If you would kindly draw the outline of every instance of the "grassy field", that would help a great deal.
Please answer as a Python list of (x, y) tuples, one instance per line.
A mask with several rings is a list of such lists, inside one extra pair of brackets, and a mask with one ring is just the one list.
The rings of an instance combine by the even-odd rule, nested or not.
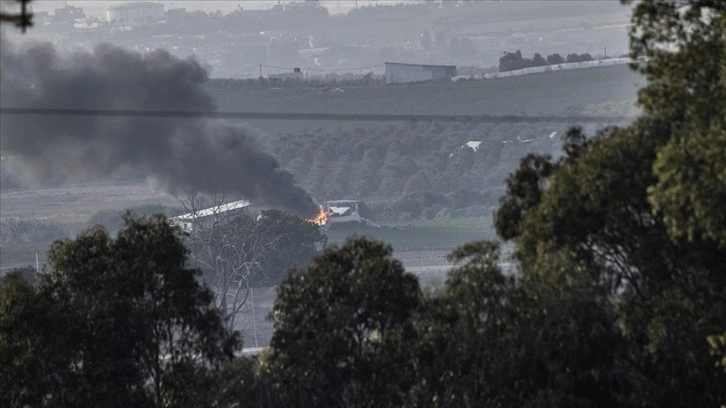
[(492, 226), (491, 217), (478, 217), (474, 218), (466, 218), (422, 220), (417, 220), (408, 222), (388, 223), (379, 228), (359, 226), (354, 224), (344, 225), (335, 225), (326, 232), (330, 244), (340, 244), (347, 238), (355, 235), (372, 237), (390, 244), (396, 252), (440, 250), (447, 250), (455, 248), (467, 242), (476, 240), (493, 239), (495, 235)]
[[(14, 191), (5, 191), (0, 194), (0, 218), (34, 219), (58, 222), (70, 237), (87, 227), (89, 218), (98, 211), (113, 209), (120, 210), (151, 204), (158, 204), (172, 206), (179, 204), (175, 199), (147, 184), (119, 183), (105, 183), (79, 186), (31, 189)], [(38, 253), (41, 264), (44, 262), (49, 243), (3, 243), (0, 247), (0, 268), (31, 264), (35, 264), (35, 253)]]
[(570, 113), (575, 108), (582, 108), (607, 102), (635, 101), (637, 87), (644, 84), (644, 79), (624, 65), (550, 72), (490, 80), (368, 86), (341, 86), (343, 93), (327, 93), (308, 88), (288, 88), (225, 90), (212, 90), (213, 95), (220, 109), (256, 112), (345, 113), (446, 114), (478, 115), (483, 114), (499, 115), (524, 113), (528, 115)]
[[(227, 111), (261, 112), (396, 114), (505, 115), (547, 115), (592, 114), (600, 116), (631, 115), (636, 111), (633, 107), (638, 87), (644, 84), (645, 80), (626, 66), (611, 66), (596, 68), (550, 72), (517, 77), (477, 81), (463, 81), (451, 83), (406, 84), (369, 86), (342, 86), (343, 93), (326, 93), (310, 88), (244, 89), (211, 91), (220, 110)], [(348, 125), (340, 122), (302, 121), (249, 121), (252, 126), (271, 132)]]
[(50, 245), (49, 243), (21, 243), (15, 244), (5, 243), (0, 246), (0, 268), (10, 268), (30, 265), (35, 266), (36, 254), (38, 254), (38, 259), (41, 265), (45, 263), (47, 251)]

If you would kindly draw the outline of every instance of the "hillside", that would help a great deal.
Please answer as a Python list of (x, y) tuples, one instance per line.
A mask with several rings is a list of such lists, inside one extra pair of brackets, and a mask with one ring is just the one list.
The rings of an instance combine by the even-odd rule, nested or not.
[[(233, 89), (210, 89), (220, 109), (224, 111), (326, 113), (392, 113), (396, 114), (531, 115), (592, 114), (605, 116), (614, 115), (632, 115), (635, 111), (631, 104), (635, 101), (637, 88), (643, 85), (644, 79), (624, 65), (578, 70), (550, 72), (512, 78), (462, 82), (365, 86), (339, 86), (342, 91), (334, 92), (312, 88)], [(263, 129), (275, 130), (270, 124), (260, 123)]]
[[(518, 165), (520, 159), (528, 153), (560, 155), (560, 137), (574, 124), (562, 120), (546, 119), (530, 123), (489, 122), (449, 123), (258, 121), (251, 124), (265, 131), (262, 138), (284, 167), (292, 172), (300, 184), (320, 200), (348, 197), (364, 199), (371, 204), (370, 217), (381, 221), (488, 216), (503, 192), (503, 181)], [(397, 85), (345, 86), (334, 92), (311, 88), (225, 89), (212, 90), (221, 110), (260, 112), (482, 115), (589, 115), (602, 117), (602, 121), (584, 124), (588, 134), (593, 135), (597, 129), (614, 123), (610, 118), (614, 116), (634, 116), (636, 90), (644, 81), (624, 65), (598, 68), (553, 72), (493, 80)], [(469, 141), (481, 141), (477, 149), (462, 147)]]

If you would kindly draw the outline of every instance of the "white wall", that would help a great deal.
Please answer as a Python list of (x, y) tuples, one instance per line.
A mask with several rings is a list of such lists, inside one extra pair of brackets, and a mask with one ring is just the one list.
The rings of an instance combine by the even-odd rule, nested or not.
[(428, 81), (433, 80), (433, 72), (429, 70), (424, 70), (422, 66), (412, 65), (406, 65), (386, 64), (385, 69), (386, 69), (385, 76), (386, 83), (404, 83)]
[(150, 19), (159, 19), (164, 17), (164, 8), (162, 5), (152, 6), (141, 4), (140, 5), (114, 9), (110, 9), (106, 11), (106, 21), (122, 21), (128, 24), (145, 22)]

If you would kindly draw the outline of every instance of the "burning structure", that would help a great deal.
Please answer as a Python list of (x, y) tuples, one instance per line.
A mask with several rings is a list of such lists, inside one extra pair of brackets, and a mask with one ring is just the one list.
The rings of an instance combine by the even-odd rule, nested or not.
[(334, 224), (353, 223), (377, 227), (380, 227), (371, 221), (364, 218), (359, 214), (364, 204), (361, 200), (331, 200), (323, 203), (322, 208), (326, 216), (324, 225), (326, 229), (329, 228)]

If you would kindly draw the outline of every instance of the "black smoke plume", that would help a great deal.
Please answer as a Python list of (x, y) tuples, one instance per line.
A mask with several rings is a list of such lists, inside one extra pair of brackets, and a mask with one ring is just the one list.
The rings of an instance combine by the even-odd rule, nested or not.
[[(316, 213), (317, 207), (307, 192), (297, 185), (292, 174), (282, 169), (275, 158), (261, 149), (251, 131), (243, 126), (209, 119), (192, 118), (87, 117), (42, 115), (24, 116), (4, 114), (0, 119), (0, 149), (21, 161), (22, 167), (33, 179), (46, 185), (53, 185), (67, 180), (96, 179), (116, 174), (119, 170), (130, 168), (139, 171), (172, 193), (193, 189), (202, 193), (221, 193), (285, 209), (306, 217)], [(97, 46), (93, 52), (78, 52), (61, 56), (50, 44), (12, 48), (3, 42), (0, 64), (0, 101), (3, 107), (156, 111), (214, 111), (215, 105), (202, 86), (208, 78), (206, 70), (194, 59), (180, 60), (163, 50), (142, 54), (107, 45)]]

